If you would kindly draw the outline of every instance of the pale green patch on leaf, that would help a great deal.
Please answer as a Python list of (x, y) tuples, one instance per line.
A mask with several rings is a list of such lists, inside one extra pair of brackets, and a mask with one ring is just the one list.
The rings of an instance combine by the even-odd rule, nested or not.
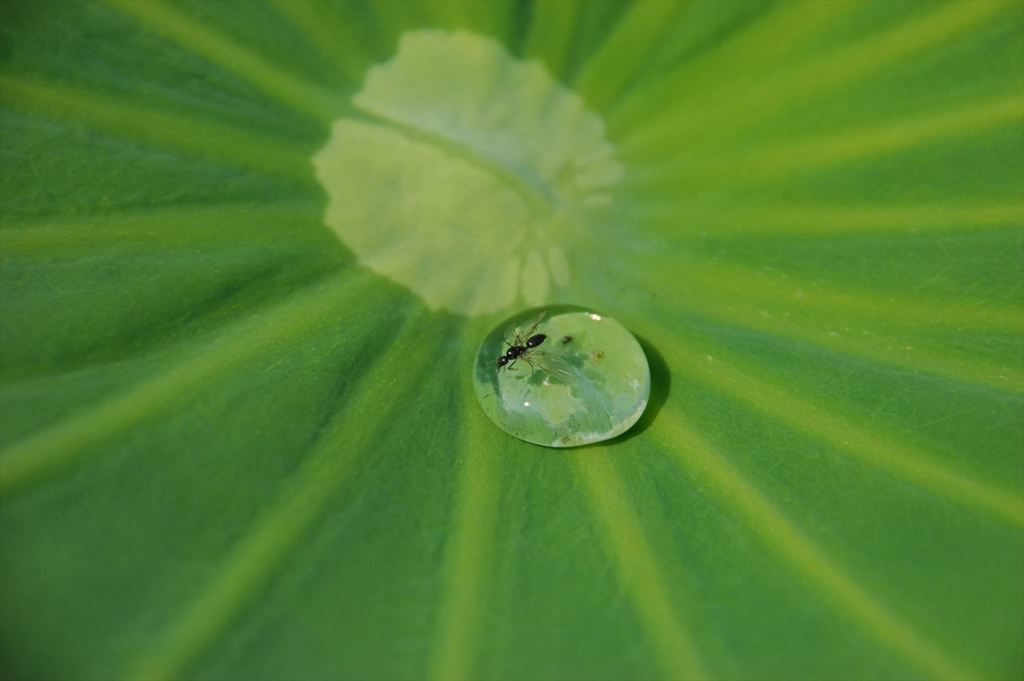
[(364, 265), (413, 291), (431, 307), (472, 315), (504, 309), (518, 300), (535, 305), (547, 301), (553, 289), (568, 286), (572, 276), (567, 254), (586, 233), (587, 208), (610, 202), (609, 190), (623, 174), (599, 117), (586, 108), (581, 98), (558, 83), (539, 62), (517, 61), (495, 40), (466, 32), (416, 31), (403, 35), (395, 59), (371, 69), (353, 104), (371, 116), (369, 121), (343, 118), (333, 122), (331, 138), (314, 159), (317, 176), (329, 196), (325, 220)]

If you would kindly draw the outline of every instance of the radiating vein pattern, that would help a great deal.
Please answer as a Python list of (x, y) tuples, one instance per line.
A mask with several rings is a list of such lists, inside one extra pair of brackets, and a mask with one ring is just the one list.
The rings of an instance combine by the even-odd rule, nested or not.
[(183, 10), (161, 0), (108, 0), (110, 5), (135, 18), (146, 27), (192, 51), (196, 52), (220, 67), (230, 71), (251, 82), (270, 96), (318, 121), (325, 122), (340, 108), (338, 97), (321, 86), (305, 82), (302, 78), (281, 68), (209, 26), (188, 17)]
[(564, 73), (565, 63), (573, 41), (567, 37), (572, 35), (582, 8), (583, 0), (565, 0), (561, 2), (537, 3), (533, 4), (533, 17), (529, 27), (525, 51), (527, 56), (541, 59), (555, 75)]
[[(706, 300), (701, 297), (699, 289), (694, 289), (687, 297), (674, 300), (678, 305), (696, 315), (739, 327), (744, 327), (814, 345), (846, 355), (862, 358), (901, 369), (922, 373), (989, 388), (1014, 395), (1024, 393), (1024, 368), (1009, 359), (995, 362), (966, 353), (940, 348), (928, 343), (911, 340), (886, 330), (878, 331), (872, 328), (853, 328), (847, 323), (830, 315), (829, 320), (811, 320), (811, 315), (801, 316), (798, 310), (774, 311), (745, 298), (731, 301), (727, 304), (716, 303), (713, 298)], [(1008, 325), (1016, 333), (1016, 322), (1011, 321)]]
[(197, 343), (181, 363), (157, 374), (140, 384), (131, 386), (10, 447), (0, 458), (0, 495), (6, 496), (19, 488), (59, 472), (87, 454), (96, 453), (97, 446), (143, 420), (155, 416), (191, 391), (233, 370), (294, 342), (344, 310), (352, 310), (353, 304), (372, 305), (374, 286), (365, 281), (365, 274), (344, 273), (323, 281), (253, 318), (243, 319), (204, 342)]
[[(0, 2), (0, 603), (0, 665), (9, 678), (274, 679), (859, 678), (1004, 679), (1024, 676), (1024, 457), (1024, 4), (1011, 0), (918, 3), (527, 0), (26, 1)], [(512, 439), (487, 422), (466, 385), (483, 331), (522, 307), (551, 303), (590, 304), (629, 325), (647, 348), (654, 395), (639, 426), (605, 446), (550, 452)]]
[(707, 483), (723, 503), (736, 512), (760, 537), (762, 541), (800, 571), (842, 615), (855, 621), (881, 644), (895, 649), (912, 660), (923, 672), (936, 679), (973, 679), (979, 676), (949, 657), (937, 643), (928, 640), (859, 585), (776, 508), (774, 504), (727, 462), (723, 456), (708, 445), (676, 413), (660, 424), (659, 433), (667, 451), (693, 478)]
[(364, 60), (359, 39), (352, 27), (343, 20), (331, 5), (313, 0), (270, 0), (275, 9), (295, 25), (338, 70), (339, 76), (349, 81), (356, 81), (362, 75), (360, 70), (364, 65)]
[(674, 275), (690, 293), (715, 302), (720, 307), (733, 300), (744, 300), (746, 304), (761, 305), (775, 315), (806, 315), (819, 319), (835, 317), (835, 324), (867, 322), (875, 327), (905, 329), (916, 333), (931, 328), (969, 328), (979, 331), (1024, 336), (1024, 307), (987, 301), (932, 297), (902, 291), (886, 294), (849, 287), (845, 288), (795, 275), (785, 275), (720, 261), (710, 262), (698, 259), (688, 261), (678, 257), (660, 263), (650, 270), (666, 279)]
[(663, 36), (671, 31), (678, 12), (685, 7), (685, 3), (669, 2), (645, 2), (631, 5), (612, 33), (607, 37), (597, 53), (590, 58), (573, 85), (595, 109), (603, 109), (629, 85), (631, 80), (639, 76), (653, 53), (663, 41)]
[(893, 441), (841, 417), (818, 401), (802, 398), (750, 373), (738, 369), (728, 356), (701, 355), (675, 342), (665, 348), (671, 355), (674, 364), (681, 373), (705, 382), (727, 392), (754, 409), (765, 412), (790, 426), (823, 440), (839, 450), (872, 466), (876, 466), (959, 503), (979, 510), (1017, 526), (1024, 526), (1024, 490), (1008, 491), (989, 483), (978, 481), (966, 474), (952, 470), (934, 461), (928, 453)]
[(123, 99), (21, 77), (0, 75), (0, 87), (4, 91), (3, 105), (24, 112), (78, 125), (84, 124), (116, 137), (181, 151), (209, 160), (255, 170), (288, 180), (300, 180), (308, 176), (308, 157), (303, 151), (284, 141), (243, 131), (205, 119), (146, 108)]
[(686, 240), (801, 237), (824, 240), (844, 236), (934, 234), (996, 230), (1011, 227), (1024, 227), (1024, 203), (1011, 201), (976, 201), (881, 205), (856, 205), (767, 202), (751, 204), (740, 204), (719, 202), (693, 203), (687, 210), (685, 224), (678, 224), (678, 208), (669, 201), (653, 199), (651, 203), (624, 215), (623, 220), (642, 218), (642, 226), (659, 235), (671, 228), (675, 239)]
[[(711, 46), (707, 52), (682, 62), (675, 68), (664, 74), (657, 74), (644, 80), (637, 90), (617, 100), (611, 115), (613, 124), (632, 115), (648, 115), (642, 104), (652, 98), (659, 99), (669, 97), (685, 101), (689, 98), (705, 97), (719, 89), (732, 87), (750, 76), (770, 72), (791, 49), (815, 33), (824, 31), (834, 22), (848, 14), (856, 7), (856, 3), (845, 0), (835, 0), (831, 2), (794, 2), (775, 5), (763, 16)], [(750, 54), (758, 54), (758, 60), (750, 60)]]
[(174, 206), (158, 210), (153, 208), (134, 211), (122, 211), (59, 220), (29, 219), (8, 222), (0, 232), (0, 257), (37, 258), (51, 258), (58, 254), (67, 256), (104, 252), (113, 241), (126, 250), (162, 252), (197, 248), (197, 244), (230, 246), (244, 239), (274, 243), (301, 242), (305, 232), (321, 231), (319, 208), (312, 204), (301, 201), (278, 204), (254, 203), (213, 206)]
[(643, 528), (605, 448), (601, 447), (587, 456), (573, 456), (573, 462), (579, 476), (584, 482), (589, 499), (606, 532), (606, 548), (611, 560), (615, 563), (624, 586), (630, 594), (654, 644), (664, 670), (665, 678), (678, 679), (698, 679), (710, 677), (700, 660), (690, 630), (678, 608), (674, 607), (671, 591), (655, 553), (645, 536)]
[[(833, 165), (895, 153), (939, 140), (971, 136), (995, 128), (1012, 126), (1017, 128), (1024, 117), (1024, 97), (1014, 94), (987, 102), (973, 103), (958, 110), (925, 115), (864, 129), (857, 128), (807, 139), (788, 139), (784, 142), (759, 146), (754, 144), (735, 155), (722, 155), (720, 151), (704, 160), (687, 155), (683, 172), (671, 167), (665, 170), (665, 180), (674, 186), (686, 186), (691, 192), (698, 193), (709, 187), (727, 185), (731, 191), (741, 190), (750, 184), (784, 181), (796, 175), (815, 172)], [(686, 173), (686, 166), (694, 167), (692, 171)]]
[(415, 376), (405, 375), (396, 386), (396, 376), (402, 376), (405, 356), (429, 326), (426, 317), (420, 316), (410, 322), (391, 346), (361, 380), (360, 396), (355, 404), (345, 406), (327, 426), (298, 471), (283, 486), (278, 499), (226, 558), (218, 574), (167, 628), (126, 676), (141, 679), (178, 679), (257, 594), (316, 518), (335, 491), (351, 476), (361, 454), (371, 447), (391, 412), (380, 408), (376, 397), (383, 391), (402, 395), (415, 391)]
[(446, 553), (446, 568), (445, 593), (436, 629), (436, 649), (430, 664), (429, 677), (445, 681), (455, 681), (474, 678), (474, 650), (477, 644), (481, 618), (485, 610), (488, 597), (487, 584), (493, 569), (493, 546), (495, 542), (495, 524), (501, 487), (500, 466), (493, 442), (487, 437), (489, 425), (470, 399), (464, 399), (463, 438), (458, 498), (459, 502)]
[[(784, 110), (834, 90), (851, 81), (877, 71), (898, 60), (929, 49), (985, 20), (989, 20), (1001, 10), (1008, 10), (1012, 4), (995, 1), (961, 2), (932, 6), (922, 18), (909, 20), (901, 25), (848, 47), (837, 49), (834, 53), (766, 79), (753, 87), (746, 86), (740, 92), (729, 92), (718, 98), (696, 98), (690, 107), (663, 106), (649, 121), (632, 121), (633, 134), (623, 144), (628, 151), (639, 145), (679, 144), (713, 135), (716, 129), (734, 134), (738, 127), (751, 123), (750, 110), (757, 110), (759, 118)], [(684, 127), (677, 124), (680, 119), (688, 121)]]

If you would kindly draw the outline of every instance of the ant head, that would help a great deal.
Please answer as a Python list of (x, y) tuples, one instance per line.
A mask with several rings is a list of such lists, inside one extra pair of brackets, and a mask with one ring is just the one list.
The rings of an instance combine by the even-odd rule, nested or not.
[(497, 359), (497, 366), (499, 367), (504, 366), (509, 362), (509, 358), (503, 355)]

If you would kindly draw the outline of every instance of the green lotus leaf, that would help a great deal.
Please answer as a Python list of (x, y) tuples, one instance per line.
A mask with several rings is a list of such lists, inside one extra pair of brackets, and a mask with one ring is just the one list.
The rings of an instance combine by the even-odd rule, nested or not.
[[(1024, 3), (1014, 1), (898, 2), (446, 1), (10, 0), (0, 4), (0, 669), (5, 679), (1007, 679), (1024, 677)], [(493, 327), (530, 306), (574, 303), (612, 316), (638, 337), (651, 367), (651, 401), (636, 427), (603, 444), (555, 451), (513, 439), (488, 421), (472, 390), (475, 353)]]

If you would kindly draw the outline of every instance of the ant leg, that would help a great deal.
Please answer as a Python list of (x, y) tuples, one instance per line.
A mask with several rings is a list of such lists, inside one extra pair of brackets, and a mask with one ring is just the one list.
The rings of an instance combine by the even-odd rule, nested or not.
[(531, 371), (535, 371), (539, 370), (544, 371), (550, 373), (550, 370), (538, 361), (534, 361), (527, 357), (522, 358), (530, 365)]
[(534, 357), (540, 369), (550, 374), (560, 374), (565, 377), (572, 378), (572, 374), (568, 371), (562, 368), (552, 365), (551, 362), (552, 357), (549, 353), (537, 352)]

